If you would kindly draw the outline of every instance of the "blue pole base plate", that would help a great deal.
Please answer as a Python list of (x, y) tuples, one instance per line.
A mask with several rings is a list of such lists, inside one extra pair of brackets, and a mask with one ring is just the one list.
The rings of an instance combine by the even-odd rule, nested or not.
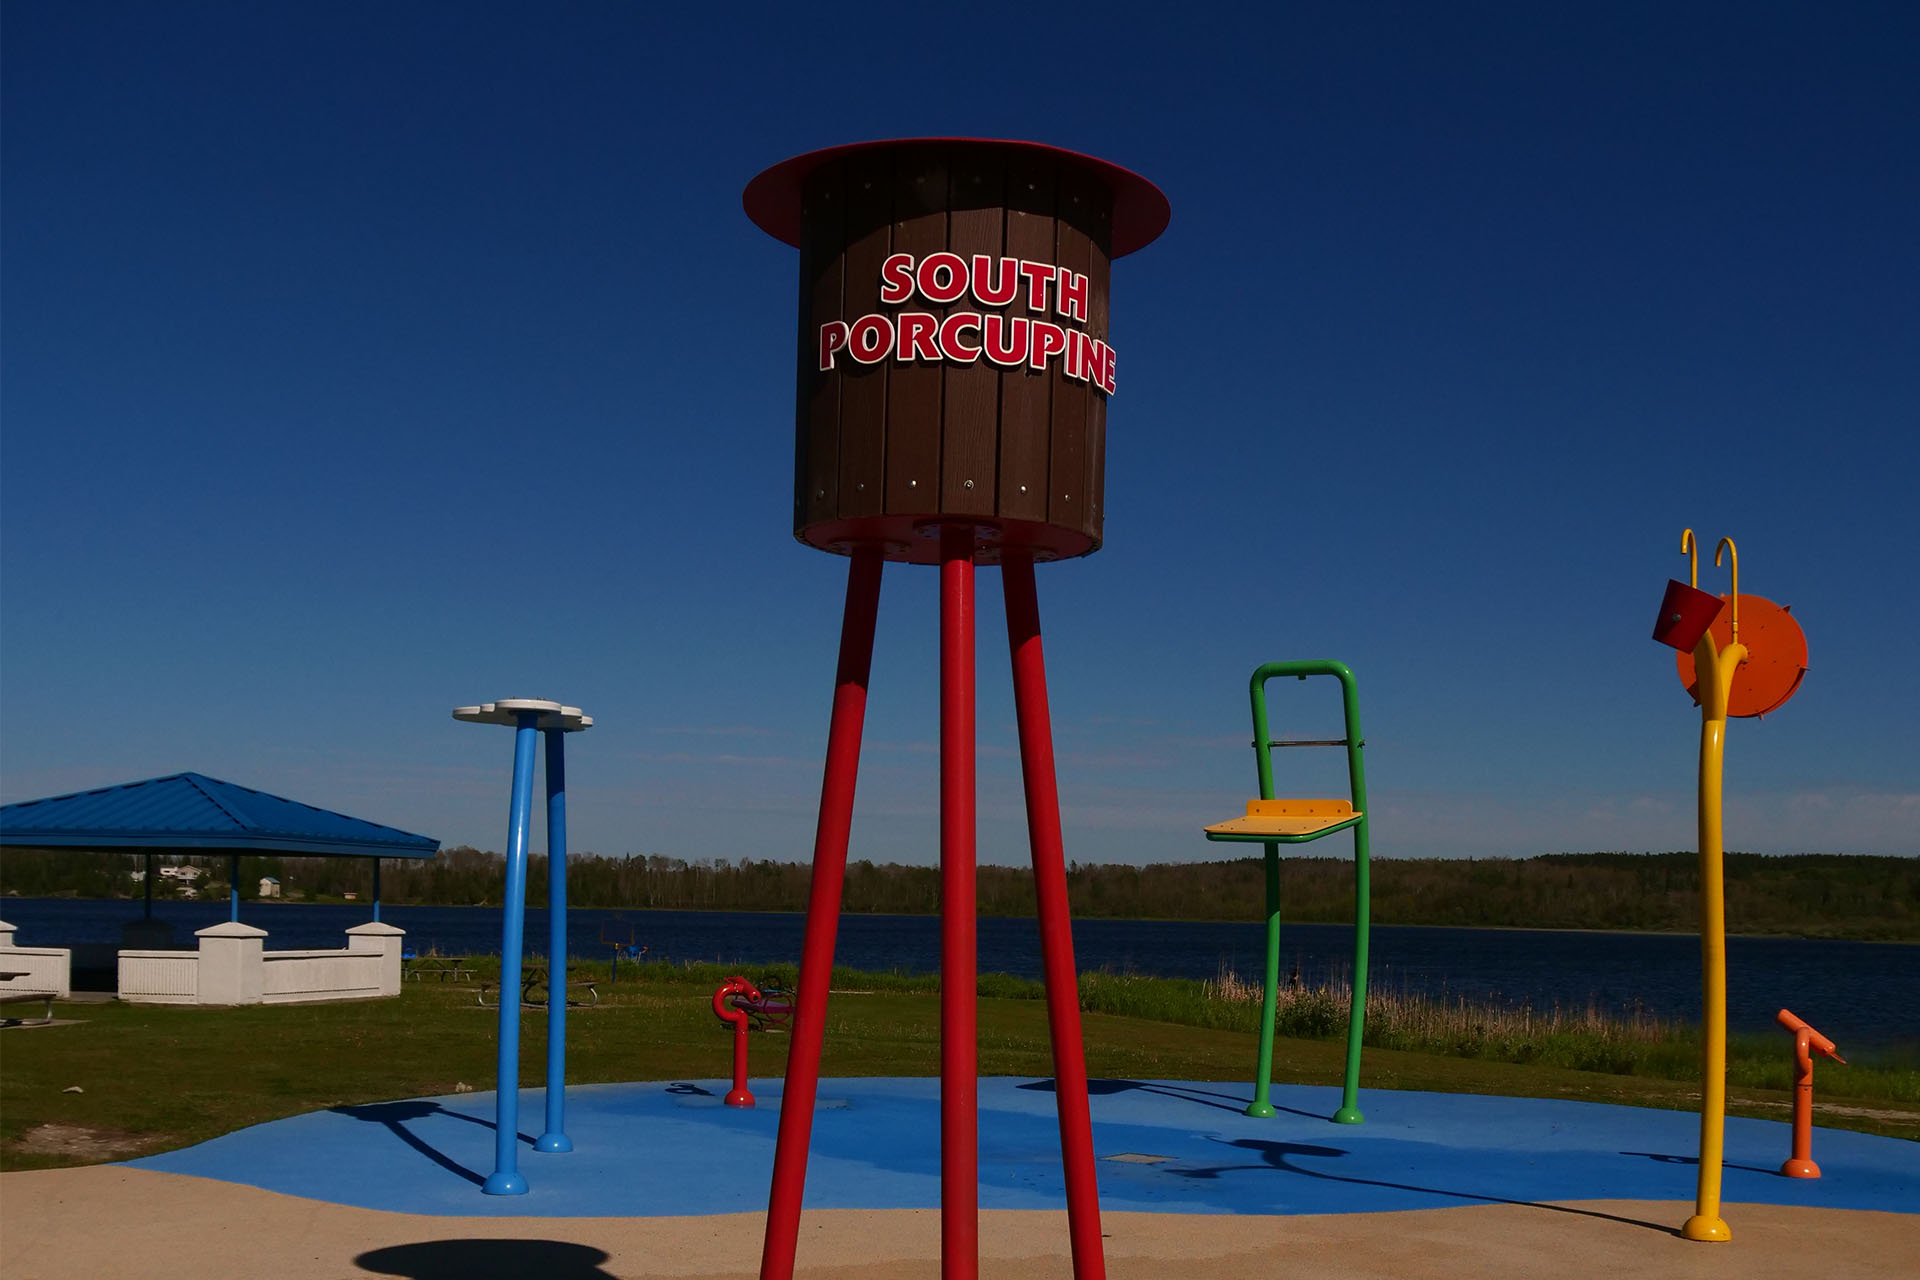
[(516, 1172), (504, 1171), (496, 1171), (487, 1177), (482, 1186), (482, 1191), (489, 1195), (526, 1195), (529, 1189), (525, 1178)]
[(574, 1145), (569, 1137), (563, 1133), (545, 1133), (535, 1140), (534, 1149), (539, 1152), (556, 1153), (570, 1152), (574, 1150)]

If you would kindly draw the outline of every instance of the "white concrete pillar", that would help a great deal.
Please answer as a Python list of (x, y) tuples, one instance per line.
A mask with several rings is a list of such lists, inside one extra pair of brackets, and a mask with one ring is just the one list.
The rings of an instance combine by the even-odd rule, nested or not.
[(400, 994), (402, 983), (402, 957), (404, 930), (389, 924), (378, 922), (369, 922), (347, 930), (348, 950), (354, 952), (377, 952), (381, 954), (379, 965), (379, 994), (383, 996), (396, 996)]
[(0, 947), (11, 947), (15, 945), (14, 936), (17, 926), (4, 921), (0, 921)]
[(235, 921), (229, 921), (195, 932), (199, 941), (197, 1003), (204, 1005), (242, 1005), (262, 1002), (264, 982), (263, 941), (268, 931)]

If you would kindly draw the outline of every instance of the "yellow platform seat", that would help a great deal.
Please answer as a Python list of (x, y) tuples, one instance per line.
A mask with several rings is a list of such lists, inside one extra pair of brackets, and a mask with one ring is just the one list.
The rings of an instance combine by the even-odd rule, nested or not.
[(1345, 799), (1254, 799), (1248, 801), (1245, 816), (1204, 827), (1209, 840), (1301, 842), (1347, 828), (1364, 816)]

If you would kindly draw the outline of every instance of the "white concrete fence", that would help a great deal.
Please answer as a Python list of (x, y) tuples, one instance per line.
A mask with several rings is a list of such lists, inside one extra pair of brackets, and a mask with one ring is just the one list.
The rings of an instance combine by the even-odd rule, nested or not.
[(401, 951), (404, 931), (392, 925), (370, 922), (347, 930), (348, 947), (337, 950), (264, 950), (267, 931), (238, 922), (228, 922), (197, 931), (197, 951), (141, 950), (124, 949), (119, 952), (119, 997), (132, 1002), (231, 1005), (359, 999), (399, 995), (402, 977)]
[[(196, 931), (197, 949), (118, 949), (118, 993), (121, 999), (141, 1003), (231, 1005), (359, 999), (398, 995), (401, 991), (403, 930), (383, 923), (366, 923), (347, 930), (347, 947), (337, 950), (264, 950), (267, 931), (235, 921)], [(0, 982), (0, 991), (52, 992), (64, 1000), (70, 993), (71, 952), (67, 949), (17, 947), (12, 943), (16, 926), (0, 921), (0, 971), (20, 971), (21, 976)]]
[(118, 954), (118, 993), (121, 999), (137, 1002), (166, 1003), (196, 1003), (200, 955), (197, 951), (177, 950), (121, 950)]
[(14, 972), (17, 976), (0, 981), (0, 992), (41, 994), (50, 992), (57, 998), (66, 998), (70, 993), (71, 952), (63, 948), (21, 947), (14, 945), (15, 925), (0, 920), (0, 972)]

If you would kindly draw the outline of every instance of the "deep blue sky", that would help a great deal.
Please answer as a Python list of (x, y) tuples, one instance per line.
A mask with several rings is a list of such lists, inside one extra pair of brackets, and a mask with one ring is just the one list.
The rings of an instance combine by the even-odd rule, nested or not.
[[(600, 723), (570, 751), (574, 848), (804, 859), (809, 851), (846, 564), (790, 539), (792, 254), (746, 222), (738, 191), (758, 169), (799, 151), (868, 137), (949, 134), (1035, 138), (1108, 157), (1158, 181), (1175, 209), (1165, 238), (1117, 265), (1106, 549), (1040, 572), (1071, 858), (1140, 861), (1217, 857), (1197, 833), (1252, 793), (1244, 678), (1263, 659), (1337, 656), (1359, 673), (1381, 855), (1691, 848), (1697, 715), (1648, 631), (1683, 528), (1739, 540), (1745, 589), (1793, 604), (1811, 638), (1813, 671), (1788, 709), (1730, 730), (1728, 846), (1763, 851), (1920, 852), (1915, 498), (1920, 463), (1920, 22), (1908, 5), (1373, 5), (1008, 9), (885, 7), (396, 4), (5, 4), (4, 17), (4, 437), (0, 439), (0, 792), (8, 801), (190, 768), (459, 842), (502, 845), (511, 735), (450, 720), (455, 703), (536, 695), (582, 704)], [(930, 862), (937, 848), (934, 572), (888, 569), (853, 856)], [(1025, 857), (997, 571), (981, 571), (982, 859)], [(1338, 725), (1332, 686), (1279, 688), (1281, 728), (1316, 736)], [(1338, 789), (1337, 753), (1290, 752), (1296, 794)]]

